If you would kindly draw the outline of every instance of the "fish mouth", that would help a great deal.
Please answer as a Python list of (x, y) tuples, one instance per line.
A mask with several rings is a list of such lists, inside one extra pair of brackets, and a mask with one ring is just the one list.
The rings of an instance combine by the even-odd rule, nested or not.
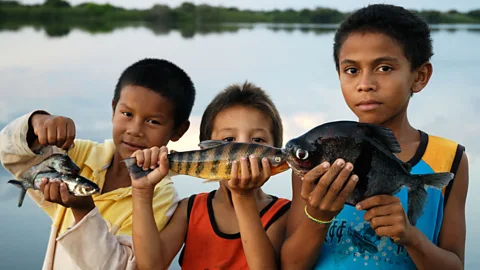
[(90, 196), (99, 192), (100, 191), (98, 187), (93, 187), (81, 185), (76, 185), (73, 192), (75, 196), (83, 197), (86, 196)]
[(287, 160), (287, 163), (288, 165), (297, 176), (303, 177), (309, 170), (302, 167), (299, 163), (294, 160)]
[(75, 185), (75, 186), (72, 191), (73, 195), (80, 197), (92, 196), (90, 195), (92, 195), (100, 192), (100, 188), (98, 186), (94, 185), (89, 185), (78, 183), (80, 184)]

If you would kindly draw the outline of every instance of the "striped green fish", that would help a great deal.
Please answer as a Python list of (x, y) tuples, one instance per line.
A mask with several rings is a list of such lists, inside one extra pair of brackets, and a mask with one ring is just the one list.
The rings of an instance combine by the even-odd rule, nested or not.
[[(233, 161), (240, 161), (241, 157), (247, 157), (253, 154), (257, 157), (261, 174), (262, 172), (261, 158), (267, 157), (270, 163), (271, 176), (288, 170), (289, 166), (281, 149), (264, 145), (251, 143), (242, 143), (210, 140), (200, 142), (201, 150), (197, 150), (181, 152), (173, 152), (167, 155), (170, 171), (175, 174), (186, 175), (207, 180), (205, 182), (226, 180), (230, 179), (230, 175)], [(135, 156), (123, 160), (134, 180), (143, 177), (152, 171), (150, 170), (145, 171), (137, 165)], [(240, 175), (240, 165), (239, 170)]]

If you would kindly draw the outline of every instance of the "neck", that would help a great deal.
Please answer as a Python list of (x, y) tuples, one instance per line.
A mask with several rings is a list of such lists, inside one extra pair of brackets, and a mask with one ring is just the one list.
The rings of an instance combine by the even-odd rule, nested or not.
[(121, 161), (122, 159), (120, 155), (116, 152), (114, 155), (110, 165), (107, 172), (104, 185), (108, 189), (104, 192), (107, 192), (119, 188), (127, 187), (131, 186), (131, 182), (130, 175), (125, 165)]
[(405, 108), (399, 113), (381, 124), (383, 126), (387, 128), (391, 129), (400, 145), (407, 143), (412, 143), (410, 142), (419, 140), (419, 135), (418, 130), (411, 126), (409, 122)]

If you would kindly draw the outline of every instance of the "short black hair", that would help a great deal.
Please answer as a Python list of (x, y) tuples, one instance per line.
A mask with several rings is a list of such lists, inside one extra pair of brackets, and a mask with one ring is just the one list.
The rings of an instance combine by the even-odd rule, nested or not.
[(272, 120), (272, 128), (271, 132), (274, 140), (274, 147), (282, 148), (283, 139), (283, 124), (279, 113), (273, 102), (264, 90), (249, 82), (245, 82), (243, 85), (237, 84), (232, 84), (215, 96), (215, 97), (207, 107), (202, 117), (200, 128), (200, 133), (199, 137), (200, 141), (210, 140), (212, 134), (214, 121), (217, 115), (223, 110), (236, 105), (240, 105), (257, 109), (267, 115)]
[(399, 6), (384, 4), (369, 5), (354, 12), (343, 21), (337, 30), (334, 39), (334, 59), (337, 71), (339, 70), (339, 52), (344, 42), (349, 35), (356, 32), (365, 33), (365, 32), (380, 33), (389, 36), (403, 48), (406, 57), (409, 61), (411, 66), (411, 70), (415, 70), (423, 64), (429, 61), (433, 54), (432, 41), (428, 24), (418, 15)]
[(117, 104), (120, 98), (121, 91), (125, 86), (132, 85), (146, 88), (157, 93), (173, 102), (174, 108), (174, 119), (176, 128), (189, 119), (195, 100), (196, 91), (193, 83), (186, 72), (173, 63), (163, 59), (158, 59), (146, 58), (131, 65), (124, 70), (119, 78), (115, 88), (113, 100), (113, 109), (115, 110)]

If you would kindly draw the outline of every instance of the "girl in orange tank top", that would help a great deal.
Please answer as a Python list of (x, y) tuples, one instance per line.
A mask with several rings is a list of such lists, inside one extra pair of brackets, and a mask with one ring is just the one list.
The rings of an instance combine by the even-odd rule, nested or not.
[[(144, 178), (133, 180), (132, 188), (133, 204), (133, 241), (138, 269), (166, 269), (185, 243), (179, 262), (183, 269), (278, 269), (280, 265), (280, 250), (284, 240), (286, 219), (291, 201), (263, 193), (261, 186), (270, 178), (270, 166), (267, 159), (262, 160), (262, 170), (258, 169), (256, 158), (251, 156), (233, 164), (230, 181), (221, 181), (218, 189), (208, 193), (201, 193), (182, 200), (168, 224), (161, 232), (157, 231), (152, 212), (151, 190), (164, 176), (168, 170), (168, 163), (166, 159), (166, 148), (159, 150), (151, 149), (135, 152), (137, 158), (151, 157), (143, 160), (160, 160), (159, 170), (155, 170)], [(282, 148), (283, 127), (280, 116), (272, 101), (264, 91), (249, 82), (242, 85), (232, 85), (216, 96), (203, 114), (200, 130), (200, 141), (209, 140), (220, 140), (264, 144)], [(236, 174), (239, 166), (242, 174)], [(157, 164), (153, 162), (143, 167)]]

